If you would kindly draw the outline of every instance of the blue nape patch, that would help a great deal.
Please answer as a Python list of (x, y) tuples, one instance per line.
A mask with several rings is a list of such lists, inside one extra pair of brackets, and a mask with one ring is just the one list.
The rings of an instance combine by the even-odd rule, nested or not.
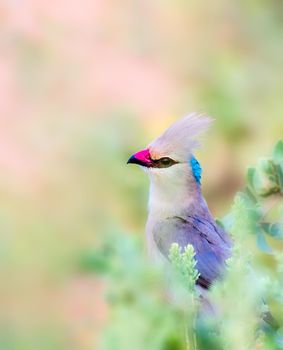
[(199, 163), (195, 157), (193, 157), (190, 159), (190, 163), (192, 170), (193, 174), (198, 184), (199, 183), (200, 185), (201, 181), (202, 169)]

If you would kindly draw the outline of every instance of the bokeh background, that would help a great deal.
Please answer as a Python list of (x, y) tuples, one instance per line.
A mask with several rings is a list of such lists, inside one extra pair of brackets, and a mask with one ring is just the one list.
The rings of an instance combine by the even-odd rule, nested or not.
[(108, 316), (108, 310), (104, 300), (105, 286), (101, 279), (80, 269), (80, 259), (110, 232), (118, 231), (131, 235), (142, 235), (146, 218), (147, 179), (140, 169), (125, 166), (128, 157), (148, 143), (173, 121), (191, 111), (205, 112), (215, 118), (214, 126), (204, 139), (203, 148), (196, 154), (204, 169), (203, 189), (214, 216), (222, 217), (229, 209), (235, 192), (243, 186), (246, 167), (255, 163), (258, 157), (269, 154), (274, 143), (283, 136), (283, 3), (277, 0), (233, 1), (216, 0), (212, 3), (202, 1), (52, 0), (2, 0), (0, 6), (0, 211), (1, 259), (0, 336), (0, 349), (97, 349), (100, 335)]

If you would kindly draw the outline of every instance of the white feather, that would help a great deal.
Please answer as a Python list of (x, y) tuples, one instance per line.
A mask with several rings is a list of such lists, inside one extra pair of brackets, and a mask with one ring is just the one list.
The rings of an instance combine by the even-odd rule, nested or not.
[(189, 156), (195, 148), (199, 146), (199, 136), (203, 133), (209, 128), (213, 121), (213, 119), (205, 115), (194, 113), (192, 113), (179, 120), (172, 125), (160, 136), (152, 142), (149, 146), (150, 153), (153, 158), (159, 158), (163, 156), (170, 156), (176, 160), (183, 162), (187, 161)]

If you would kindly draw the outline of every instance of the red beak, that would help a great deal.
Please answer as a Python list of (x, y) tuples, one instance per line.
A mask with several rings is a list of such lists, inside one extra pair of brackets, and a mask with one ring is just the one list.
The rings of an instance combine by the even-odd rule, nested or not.
[(130, 157), (127, 163), (127, 164), (132, 163), (132, 164), (136, 164), (147, 167), (150, 167), (152, 164), (153, 163), (150, 157), (150, 154), (148, 149), (144, 149), (136, 153)]

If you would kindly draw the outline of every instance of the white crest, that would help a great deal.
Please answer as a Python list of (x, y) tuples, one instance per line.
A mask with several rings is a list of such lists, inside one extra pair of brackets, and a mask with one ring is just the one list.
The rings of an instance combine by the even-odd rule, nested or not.
[(213, 121), (213, 119), (205, 115), (194, 113), (192, 113), (179, 120), (172, 125), (160, 136), (152, 142), (149, 146), (150, 153), (153, 158), (157, 158), (167, 156), (172, 156), (175, 160), (182, 161), (187, 161), (188, 157), (192, 152), (195, 148), (199, 146), (199, 136), (203, 133), (209, 128)]

